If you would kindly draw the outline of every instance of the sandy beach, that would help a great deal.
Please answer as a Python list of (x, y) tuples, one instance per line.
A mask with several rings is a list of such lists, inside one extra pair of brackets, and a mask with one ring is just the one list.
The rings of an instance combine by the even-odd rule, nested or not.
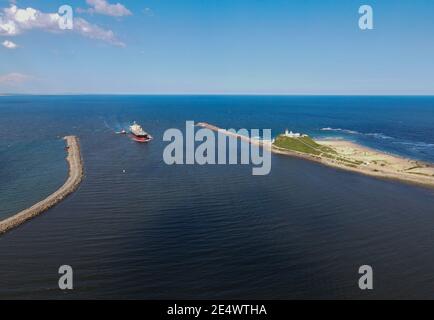
[(69, 175), (67, 180), (62, 187), (46, 198), (31, 207), (20, 212), (0, 222), (0, 234), (4, 233), (18, 226), (44, 212), (58, 203), (68, 196), (70, 194), (75, 191), (81, 182), (83, 177), (83, 166), (78, 138), (74, 136), (68, 136), (64, 138), (66, 141), (68, 153), (67, 157), (67, 161), (69, 165)]
[(340, 167), (344, 169), (382, 178), (396, 179), (407, 182), (432, 187), (434, 187), (434, 165), (421, 161), (401, 157), (383, 152), (359, 145), (353, 142), (342, 140), (316, 140), (317, 143), (333, 148), (342, 157), (354, 162), (361, 163), (354, 167), (345, 165), (341, 163), (328, 159), (321, 159), (324, 163)]

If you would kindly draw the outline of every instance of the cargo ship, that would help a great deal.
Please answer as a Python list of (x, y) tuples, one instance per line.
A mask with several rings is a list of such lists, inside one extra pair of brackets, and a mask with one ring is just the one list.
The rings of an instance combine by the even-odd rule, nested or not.
[(151, 135), (144, 131), (142, 127), (138, 124), (135, 121), (129, 128), (133, 140), (141, 143), (145, 143), (150, 141), (154, 138)]

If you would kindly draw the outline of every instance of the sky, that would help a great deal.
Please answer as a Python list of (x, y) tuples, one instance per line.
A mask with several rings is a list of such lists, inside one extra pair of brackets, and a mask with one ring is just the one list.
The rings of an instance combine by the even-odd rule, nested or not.
[[(0, 94), (248, 94), (419, 95), (434, 95), (434, 1), (430, 0), (231, 0), (56, 0), (48, 1), (0, 0)], [(74, 30), (60, 30), (58, 8), (65, 3), (74, 9)], [(372, 6), (374, 29), (362, 31), (359, 26), (359, 7), (366, 4)]]

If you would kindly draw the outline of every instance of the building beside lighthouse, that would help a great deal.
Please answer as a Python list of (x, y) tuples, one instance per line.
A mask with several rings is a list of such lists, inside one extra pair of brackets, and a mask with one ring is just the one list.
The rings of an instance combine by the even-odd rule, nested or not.
[(288, 131), (288, 129), (286, 129), (284, 135), (285, 137), (296, 138), (301, 137), (301, 134), (299, 133), (293, 133), (292, 131)]

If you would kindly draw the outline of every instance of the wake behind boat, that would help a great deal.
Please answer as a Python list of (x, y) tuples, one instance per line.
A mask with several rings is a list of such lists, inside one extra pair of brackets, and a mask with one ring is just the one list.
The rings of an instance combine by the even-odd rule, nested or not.
[(142, 127), (134, 121), (133, 126), (132, 124), (129, 128), (133, 139), (134, 140), (141, 143), (145, 143), (150, 141), (154, 138), (152, 136), (145, 131), (144, 131)]

